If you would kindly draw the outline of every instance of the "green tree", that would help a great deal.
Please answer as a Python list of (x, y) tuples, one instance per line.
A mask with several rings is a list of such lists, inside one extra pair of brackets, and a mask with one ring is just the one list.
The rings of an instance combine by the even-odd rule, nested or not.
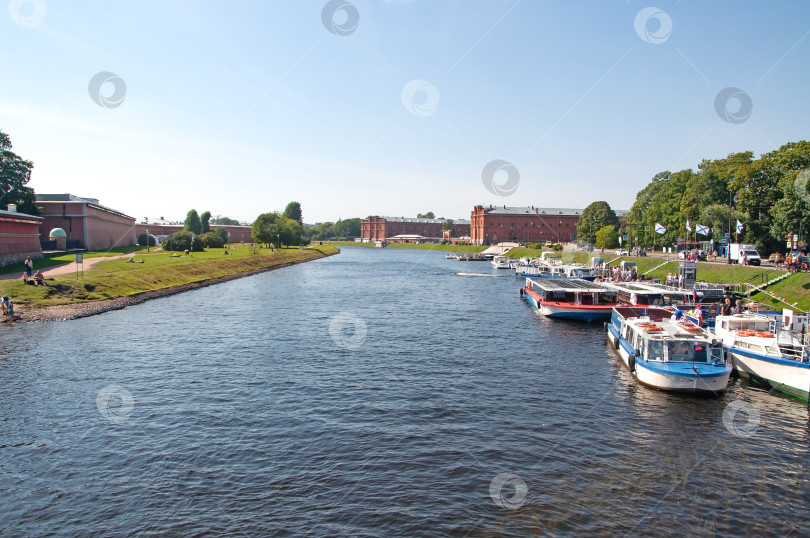
[(184, 224), (183, 230), (191, 232), (198, 235), (202, 232), (202, 226), (200, 218), (196, 210), (192, 208), (187, 214)]
[[(213, 232), (208, 232), (200, 235), (199, 241), (207, 248), (220, 248), (224, 247), (225, 242), (222, 237), (218, 234)], [(195, 243), (198, 241), (195, 237)]]
[(210, 230), (210, 226), (209, 222), (211, 217), (210, 211), (205, 211), (200, 215), (201, 229), (202, 234), (208, 233)]
[(417, 214), (417, 218), (432, 219), (436, 218), (434, 212), (430, 211), (422, 215), (421, 213)]
[(0, 207), (5, 209), (8, 204), (16, 204), (19, 212), (38, 216), (39, 212), (35, 204), (35, 194), (33, 189), (26, 186), (30, 180), (33, 163), (20, 157), (11, 151), (12, 147), (10, 137), (4, 132), (0, 130)]
[(220, 226), (216, 226), (211, 228), (211, 233), (213, 233), (219, 236), (225, 243), (229, 242), (229, 238), (228, 233), (226, 229)]
[(255, 242), (264, 244), (269, 247), (272, 242), (274, 244), (278, 242), (278, 236), (283, 232), (285, 218), (278, 212), (260, 214), (254, 222), (252, 226), (252, 237)]
[(599, 231), (596, 232), (595, 247), (613, 248), (618, 246), (618, 239), (619, 235), (616, 227), (611, 225), (602, 227)]
[(217, 217), (219, 218), (212, 219), (209, 223), (216, 225), (240, 225), (238, 220), (227, 217)]
[(446, 231), (450, 231), (450, 234), (451, 238), (454, 234), (454, 231), (455, 223), (452, 219), (448, 219), (443, 222), (442, 226), (442, 230)]
[(618, 229), (619, 225), (619, 219), (606, 201), (598, 201), (592, 203), (584, 209), (578, 220), (577, 227), (577, 237), (590, 243), (594, 244), (596, 240), (596, 233), (605, 226), (613, 226)]
[[(170, 235), (164, 239), (161, 245), (164, 250), (171, 251), (176, 251), (191, 250), (191, 232), (187, 231), (181, 231)], [(204, 251), (204, 243), (196, 236), (193, 243), (193, 251)]]
[(288, 203), (283, 213), (283, 216), (289, 219), (296, 221), (302, 225), (303, 223), (302, 216), (301, 203), (294, 201), (289, 203)]
[(293, 219), (282, 217), (280, 238), (283, 245), (299, 245), (301, 242), (303, 230), (302, 225), (297, 221)]

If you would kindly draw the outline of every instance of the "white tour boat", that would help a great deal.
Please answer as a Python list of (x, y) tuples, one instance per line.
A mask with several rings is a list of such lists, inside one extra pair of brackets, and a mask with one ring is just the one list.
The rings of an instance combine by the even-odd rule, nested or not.
[(671, 312), (660, 308), (614, 307), (610, 322), (606, 323), (608, 340), (617, 350), (625, 364), (640, 383), (661, 390), (713, 394), (726, 390), (732, 368), (724, 359), (722, 341), (706, 330), (691, 323), (672, 319)]
[(807, 316), (793, 316), (791, 311), (787, 311), (782, 320), (766, 315), (753, 313), (717, 316), (715, 323), (715, 333), (721, 338), (735, 369), (756, 382), (764, 383), (776, 389), (808, 401), (810, 390), (810, 348), (808, 338)]

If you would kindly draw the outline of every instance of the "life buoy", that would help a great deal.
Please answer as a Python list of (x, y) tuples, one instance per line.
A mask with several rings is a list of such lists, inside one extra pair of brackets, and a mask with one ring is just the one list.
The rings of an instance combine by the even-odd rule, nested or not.
[(636, 364), (635, 357), (634, 355), (629, 355), (628, 360), (628, 365), (630, 372), (634, 372)]
[(769, 332), (765, 331), (756, 331), (754, 335), (754, 336), (759, 337), (769, 338), (773, 337), (773, 334)]
[(737, 335), (743, 337), (754, 336), (756, 331), (748, 329), (741, 329), (737, 331)]

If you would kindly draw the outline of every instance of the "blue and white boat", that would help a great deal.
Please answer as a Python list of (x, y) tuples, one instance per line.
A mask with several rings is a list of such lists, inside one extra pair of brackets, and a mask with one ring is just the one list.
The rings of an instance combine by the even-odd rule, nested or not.
[(580, 279), (537, 279), (527, 278), (525, 287), (521, 289), (521, 295), (535, 308), (543, 315), (554, 318), (577, 320), (589, 322), (605, 320), (609, 319), (613, 308), (617, 303), (617, 295), (615, 291), (595, 283)]
[(788, 324), (772, 316), (753, 313), (725, 315), (716, 316), (715, 333), (720, 337), (734, 367), (739, 373), (778, 390), (805, 400), (810, 399), (810, 348), (808, 340), (807, 316), (792, 317)]
[(616, 349), (631, 373), (643, 384), (660, 390), (712, 394), (718, 394), (726, 389), (732, 368), (724, 358), (722, 341), (704, 329), (693, 324), (672, 319), (671, 312), (660, 308), (619, 307), (614, 307), (610, 322), (606, 324), (608, 340)]

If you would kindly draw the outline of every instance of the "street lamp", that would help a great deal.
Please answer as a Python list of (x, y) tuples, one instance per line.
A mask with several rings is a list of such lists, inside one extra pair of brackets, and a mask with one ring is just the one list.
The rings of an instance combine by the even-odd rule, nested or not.
[(147, 227), (146, 232), (147, 251), (147, 252), (151, 251), (149, 249), (150, 237), (149, 230)]
[(280, 251), (281, 248), (280, 243), (280, 234), (281, 233), (277, 234), (278, 241), (277, 242), (277, 247)]

